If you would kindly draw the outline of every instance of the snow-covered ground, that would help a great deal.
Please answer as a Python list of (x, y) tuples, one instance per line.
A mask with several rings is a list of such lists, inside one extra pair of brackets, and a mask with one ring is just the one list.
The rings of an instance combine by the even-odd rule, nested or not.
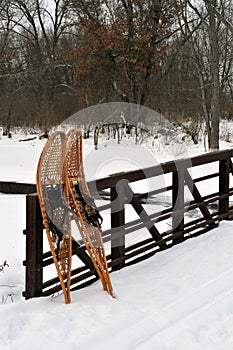
[[(169, 250), (157, 254), (148, 260), (111, 274), (116, 299), (112, 299), (107, 293), (103, 292), (100, 281), (84, 289), (72, 293), (72, 304), (65, 305), (62, 296), (24, 300), (21, 293), (24, 289), (24, 268), (21, 263), (25, 258), (25, 237), (22, 232), (25, 227), (25, 195), (0, 195), (0, 219), (1, 225), (0, 266), (7, 262), (3, 272), (0, 271), (0, 322), (0, 350), (65, 350), (85, 349), (90, 350), (107, 349), (186, 350), (221, 349), (228, 350), (233, 348), (233, 221), (222, 221), (219, 227), (204, 235), (186, 242)], [(203, 153), (203, 146), (186, 145), (185, 153), (181, 152), (183, 145), (172, 146), (172, 152), (157, 144), (152, 146), (149, 141), (145, 150), (142, 145), (136, 146), (128, 139), (119, 147), (113, 141), (109, 143), (102, 138), (98, 152), (94, 150), (89, 140), (84, 142), (86, 172), (90, 178), (104, 176), (113, 173), (142, 166), (147, 166), (170, 159), (175, 155)], [(19, 181), (34, 183), (37, 163), (45, 141), (37, 139), (25, 142), (19, 142), (23, 135), (13, 135), (13, 139), (1, 138), (0, 143), (0, 180)], [(232, 143), (226, 143), (221, 148), (233, 148)]]

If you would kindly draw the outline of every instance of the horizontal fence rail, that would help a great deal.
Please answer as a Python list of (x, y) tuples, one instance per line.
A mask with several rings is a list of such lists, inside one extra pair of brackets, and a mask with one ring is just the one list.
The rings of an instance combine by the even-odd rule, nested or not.
[(36, 186), (35, 184), (27, 183), (13, 182), (12, 180), (11, 182), (7, 181), (0, 181), (0, 191), (1, 193), (10, 194), (31, 194), (36, 192)]
[[(105, 178), (89, 182), (89, 188), (98, 205), (98, 209), (106, 220), (102, 234), (107, 253), (107, 258), (110, 271), (116, 270), (143, 260), (162, 250), (167, 249), (188, 239), (204, 233), (217, 226), (219, 221), (225, 219), (233, 219), (233, 149), (213, 152), (188, 159), (182, 159), (165, 163), (149, 168), (116, 174)], [(23, 232), (26, 236), (26, 259), (24, 263), (26, 270), (25, 290), (23, 294), (26, 299), (39, 296), (47, 296), (62, 291), (57, 276), (46, 280), (45, 270), (53, 265), (53, 261), (50, 251), (44, 251), (45, 246), (42, 220), (38, 198), (36, 193), (27, 195), (26, 202), (26, 228)], [(73, 257), (74, 264), (71, 280), (71, 290), (77, 290), (95, 282), (98, 278), (82, 241), (73, 241)], [(144, 183), (137, 187), (137, 191), (133, 191), (133, 185), (143, 181), (151, 181), (156, 184), (160, 175), (167, 177), (167, 184), (158, 188), (150, 188), (146, 192)], [(199, 177), (192, 176), (192, 170), (205, 165), (204, 174)], [(206, 174), (206, 170), (214, 164), (214, 170)], [(162, 205), (158, 205), (162, 195), (164, 200)], [(204, 193), (203, 188), (209, 189), (209, 193)], [(217, 187), (212, 186), (212, 180)]]

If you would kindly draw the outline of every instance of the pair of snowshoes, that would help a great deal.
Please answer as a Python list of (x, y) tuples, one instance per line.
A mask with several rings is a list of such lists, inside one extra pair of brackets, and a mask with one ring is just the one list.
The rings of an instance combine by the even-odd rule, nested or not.
[(109, 274), (105, 251), (100, 228), (102, 219), (92, 201), (88, 187), (85, 178), (83, 163), (82, 144), (82, 135), (81, 131), (72, 129), (66, 134), (60, 131), (55, 132), (50, 136), (45, 145), (40, 157), (37, 170), (37, 190), (44, 224), (51, 252), (65, 299), (65, 303), (70, 303), (71, 299), (70, 294), (72, 255), (72, 221), (74, 221), (79, 231), (82, 240), (95, 269), (102, 283), (103, 289), (113, 296), (113, 290)]

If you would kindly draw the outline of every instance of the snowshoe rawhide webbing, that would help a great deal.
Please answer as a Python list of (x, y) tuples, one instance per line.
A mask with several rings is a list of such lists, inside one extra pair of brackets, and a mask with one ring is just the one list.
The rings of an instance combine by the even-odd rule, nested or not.
[(102, 283), (104, 289), (113, 297), (113, 290), (109, 274), (105, 251), (100, 228), (101, 218), (91, 199), (89, 190), (85, 179), (83, 163), (82, 146), (82, 134), (80, 130), (74, 130), (68, 133), (67, 148), (65, 163), (66, 185), (67, 192), (66, 194), (69, 199), (70, 206), (74, 213), (74, 218), (83, 241)]
[(65, 184), (64, 163), (66, 148), (66, 136), (64, 132), (55, 132), (50, 136), (45, 145), (40, 157), (37, 169), (37, 180), (36, 184), (43, 221), (52, 255), (57, 271), (59, 279), (64, 295), (65, 303), (70, 303), (70, 286), (71, 270), (72, 250), (71, 227), (71, 212), (65, 196)]

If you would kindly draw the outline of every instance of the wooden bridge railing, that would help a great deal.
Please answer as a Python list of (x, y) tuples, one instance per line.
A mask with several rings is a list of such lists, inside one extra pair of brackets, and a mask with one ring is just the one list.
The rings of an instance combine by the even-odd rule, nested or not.
[[(189, 159), (182, 159), (161, 164), (150, 168), (116, 174), (96, 181), (89, 182), (90, 193), (106, 193), (108, 198), (104, 205), (97, 206), (101, 213), (105, 215), (107, 224), (103, 232), (103, 239), (106, 246), (107, 256), (110, 272), (138, 262), (187, 239), (204, 233), (216, 226), (221, 219), (233, 219), (233, 167), (232, 163), (233, 149), (209, 153)], [(49, 250), (44, 252), (45, 247), (42, 219), (37, 194), (29, 194), (26, 198), (26, 228), (23, 232), (26, 236), (26, 259), (24, 263), (26, 270), (26, 279), (24, 295), (26, 299), (34, 297), (51, 295), (61, 290), (57, 277), (46, 280), (46, 274), (45, 270), (54, 264)], [(71, 284), (71, 290), (82, 288), (96, 281), (97, 277), (94, 268), (86, 258), (85, 248), (81, 241), (73, 241), (73, 266)], [(168, 183), (164, 187), (134, 193), (132, 189), (133, 182), (156, 180), (162, 174)], [(209, 168), (212, 162), (217, 169), (197, 178), (191, 176), (191, 170), (204, 166), (203, 171)], [(162, 210), (158, 210), (158, 199), (163, 193), (165, 200)], [(202, 193), (203, 184), (205, 184), (205, 193)], [(136, 219), (132, 213), (132, 208), (136, 215)], [(187, 201), (187, 191), (190, 195)], [(104, 201), (98, 201), (97, 195), (97, 204)], [(209, 193), (205, 194), (208, 187)], [(213, 187), (217, 182), (217, 188)], [(216, 180), (211, 184), (212, 179)], [(130, 214), (127, 213), (130, 207)], [(144, 184), (140, 187), (145, 188)]]

